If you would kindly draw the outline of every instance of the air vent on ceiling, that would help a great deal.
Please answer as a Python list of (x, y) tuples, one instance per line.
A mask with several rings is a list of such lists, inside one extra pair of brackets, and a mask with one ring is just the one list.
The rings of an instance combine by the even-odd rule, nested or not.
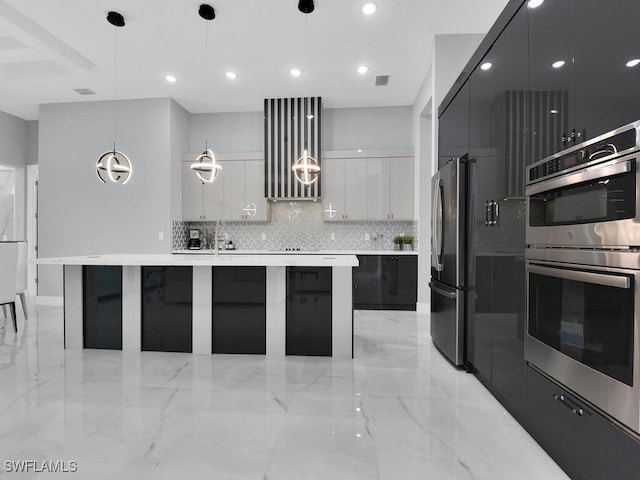
[(375, 78), (375, 86), (387, 86), (389, 81), (389, 75), (377, 75)]
[(96, 93), (90, 89), (86, 88), (80, 88), (78, 89), (72, 89), (76, 92), (81, 95), (93, 95)]

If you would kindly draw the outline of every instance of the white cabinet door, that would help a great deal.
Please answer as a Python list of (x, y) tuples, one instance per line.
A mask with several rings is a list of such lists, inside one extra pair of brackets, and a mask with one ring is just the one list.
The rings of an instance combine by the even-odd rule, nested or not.
[(191, 163), (187, 162), (183, 162), (182, 167), (182, 221), (198, 221), (202, 220), (204, 195), (202, 183), (190, 167)]
[(321, 194), (325, 220), (331, 220), (336, 221), (344, 219), (346, 214), (345, 209), (345, 174), (344, 169), (345, 159), (339, 159), (331, 158), (322, 160), (321, 178), (322, 184), (322, 190)]
[(353, 159), (346, 159), (344, 165), (345, 207), (346, 216), (345, 220), (367, 220), (367, 184), (368, 180), (367, 163), (367, 158), (355, 158)]
[(413, 220), (413, 204), (414, 196), (413, 192), (414, 180), (414, 161), (413, 157), (399, 157), (390, 159), (390, 215), (392, 220)]
[(244, 161), (224, 161), (220, 163), (222, 167), (220, 174), (222, 178), (223, 187), (224, 213), (224, 220), (231, 221), (238, 221), (243, 219), (245, 179)]
[(204, 183), (203, 187), (204, 193), (204, 220), (212, 221), (216, 221), (220, 218), (223, 218), (224, 211), (223, 196), (223, 183), (222, 172), (220, 172), (215, 180), (211, 183)]
[(244, 196), (243, 219), (250, 221), (268, 221), (268, 204), (264, 194), (265, 190), (264, 181), (264, 161), (260, 160), (248, 160), (244, 162)]
[(367, 162), (367, 170), (368, 174), (367, 183), (367, 218), (370, 220), (387, 220), (390, 215), (389, 207), (390, 203), (390, 187), (389, 168), (390, 158), (369, 158)]

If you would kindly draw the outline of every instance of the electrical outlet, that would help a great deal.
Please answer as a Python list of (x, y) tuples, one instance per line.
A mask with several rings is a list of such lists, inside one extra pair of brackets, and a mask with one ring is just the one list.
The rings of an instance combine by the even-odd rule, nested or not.
[(333, 241), (335, 241), (335, 233), (331, 233), (330, 235), (330, 239)]
[(261, 240), (264, 241), (266, 240), (266, 233), (261, 233)]
[(158, 231), (158, 239), (159, 241), (163, 241), (164, 239), (164, 232), (160, 231), (159, 233)]
[(365, 241), (370, 241), (370, 235), (369, 233), (365, 233), (364, 238)]

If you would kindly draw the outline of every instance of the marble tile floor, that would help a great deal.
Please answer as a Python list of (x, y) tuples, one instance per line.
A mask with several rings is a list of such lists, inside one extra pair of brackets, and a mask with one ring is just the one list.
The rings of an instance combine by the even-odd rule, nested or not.
[(0, 474), (7, 473), (7, 462), (32, 459), (42, 471), (43, 461), (77, 462), (77, 473), (11, 473), (18, 478), (299, 480), (520, 479), (567, 479), (566, 475), (472, 375), (453, 369), (433, 347), (428, 332), (428, 316), (411, 312), (355, 312), (355, 357), (353, 361), (305, 357), (277, 359), (244, 355), (193, 356), (189, 354), (89, 350), (73, 351), (63, 349), (62, 307), (33, 307), (27, 323), (19, 312), (19, 335), (14, 334), (9, 321), (0, 334)]

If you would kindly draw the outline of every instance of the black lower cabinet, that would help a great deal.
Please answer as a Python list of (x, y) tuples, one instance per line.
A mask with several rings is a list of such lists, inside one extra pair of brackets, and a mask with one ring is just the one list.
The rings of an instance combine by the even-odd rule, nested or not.
[(253, 354), (266, 354), (266, 267), (213, 267), (213, 288), (212, 353)]
[(640, 439), (614, 424), (588, 404), (530, 366), (527, 371), (527, 425), (529, 432), (569, 476), (574, 480), (629, 480), (638, 478), (640, 470)]
[(408, 310), (415, 311), (417, 299), (417, 257), (413, 255), (358, 255), (359, 266), (353, 268), (353, 304), (355, 309), (374, 310)]
[(192, 286), (193, 282), (192, 267), (174, 266), (160, 266), (156, 267), (142, 267), (142, 351), (182, 352), (192, 353)]
[(332, 269), (328, 267), (287, 267), (286, 335), (286, 355), (332, 356)]
[(83, 266), (83, 330), (84, 348), (122, 350), (122, 266)]

